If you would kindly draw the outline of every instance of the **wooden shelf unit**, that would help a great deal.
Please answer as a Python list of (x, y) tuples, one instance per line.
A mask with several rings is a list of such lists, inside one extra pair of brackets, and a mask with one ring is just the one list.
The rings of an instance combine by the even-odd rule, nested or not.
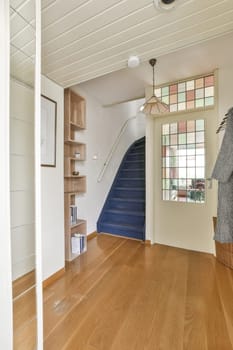
[(79, 218), (79, 209), (77, 204), (77, 217), (72, 223), (71, 216), (72, 207), (76, 207), (76, 202), (78, 202), (78, 194), (85, 193), (86, 191), (86, 176), (81, 174), (75, 176), (73, 173), (78, 170), (78, 165), (80, 161), (84, 161), (86, 158), (86, 147), (85, 143), (80, 142), (77, 140), (78, 132), (84, 130), (86, 126), (86, 106), (85, 99), (75, 93), (69, 89), (65, 89), (64, 95), (65, 99), (64, 134), (64, 199), (65, 231), (65, 258), (67, 261), (71, 261), (80, 255), (80, 253), (72, 253), (71, 241), (73, 236), (79, 233), (82, 237), (82, 247), (83, 249), (81, 253), (85, 252), (87, 247), (86, 230), (86, 220)]

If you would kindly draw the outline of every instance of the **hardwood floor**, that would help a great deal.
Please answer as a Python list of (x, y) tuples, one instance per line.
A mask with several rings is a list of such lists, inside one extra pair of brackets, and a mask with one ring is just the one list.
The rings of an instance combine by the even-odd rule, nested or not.
[(88, 242), (88, 253), (68, 265), (66, 275), (44, 290), (44, 350), (154, 350), (158, 349), (165, 350), (233, 350), (233, 271), (218, 263), (213, 256), (159, 245), (153, 246), (146, 246), (137, 241), (127, 240), (117, 237), (102, 235)]

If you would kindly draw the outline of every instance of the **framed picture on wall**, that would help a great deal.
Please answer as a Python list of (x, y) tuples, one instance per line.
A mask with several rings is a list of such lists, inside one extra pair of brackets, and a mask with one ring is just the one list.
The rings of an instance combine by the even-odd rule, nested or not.
[(58, 103), (43, 95), (41, 95), (41, 166), (56, 167), (56, 130), (57, 108), (57, 104)]

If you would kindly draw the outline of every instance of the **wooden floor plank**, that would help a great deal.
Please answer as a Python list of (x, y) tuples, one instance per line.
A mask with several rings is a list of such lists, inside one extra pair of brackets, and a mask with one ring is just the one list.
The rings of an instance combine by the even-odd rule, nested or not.
[[(217, 262), (212, 255), (159, 245), (146, 246), (137, 241), (123, 239), (118, 237), (103, 235), (97, 237), (88, 242), (88, 252), (66, 266), (66, 275), (44, 290), (44, 321), (45, 331), (44, 350), (186, 350), (233, 350), (233, 271)], [(32, 317), (35, 310), (33, 304), (22, 311), (22, 303), (18, 302), (15, 317), (17, 349), (31, 350), (35, 328)], [(20, 327), (20, 312), (24, 317), (24, 327)]]

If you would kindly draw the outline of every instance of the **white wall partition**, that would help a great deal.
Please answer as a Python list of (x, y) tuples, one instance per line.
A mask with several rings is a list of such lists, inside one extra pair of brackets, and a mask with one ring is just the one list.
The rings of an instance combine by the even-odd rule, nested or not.
[(64, 89), (42, 75), (41, 82), (41, 93), (56, 102), (57, 102), (57, 115), (56, 138), (56, 167), (41, 167), (41, 185), (42, 201), (41, 205), (42, 211), (42, 241), (43, 279), (45, 279), (64, 267), (64, 187), (64, 158), (63, 154), (64, 144)]
[(12, 279), (11, 274), (11, 256), (10, 221), (10, 206), (9, 199), (10, 195), (9, 180), (9, 46), (10, 42), (9, 37), (9, 0), (2, 0), (0, 3), (0, 74), (1, 77), (0, 82), (0, 170), (0, 194), (1, 198), (0, 205), (0, 220), (1, 224), (0, 245), (0, 303), (1, 307), (0, 320), (0, 340), (1, 348), (11, 350), (13, 346), (12, 339), (12, 290), (11, 283)]
[(35, 184), (34, 179), (34, 89), (11, 78), (10, 99), (10, 130), (11, 134), (10, 143), (10, 170), (11, 210), (12, 261), (12, 276), (14, 280), (31, 271), (35, 268), (35, 217), (34, 213), (35, 209), (34, 202), (35, 201), (34, 188)]

